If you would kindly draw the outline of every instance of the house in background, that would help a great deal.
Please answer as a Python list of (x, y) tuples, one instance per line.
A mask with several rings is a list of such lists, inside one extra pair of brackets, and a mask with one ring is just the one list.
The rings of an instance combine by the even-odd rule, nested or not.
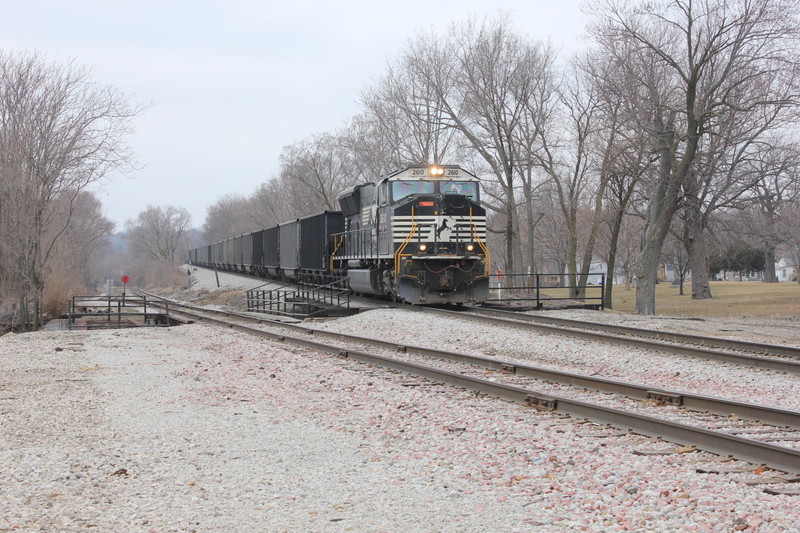
[[(790, 259), (784, 258), (774, 264), (778, 282), (791, 281), (797, 282), (798, 270)], [(606, 284), (611, 281), (607, 275), (607, 263), (597, 260), (592, 262), (587, 283), (591, 285), (601, 284), (602, 275), (606, 275)], [(663, 263), (659, 266), (658, 275), (658, 281), (677, 284), (680, 278), (675, 264)], [(740, 271), (723, 271), (713, 275), (713, 281), (743, 281)], [(562, 283), (566, 283), (566, 276), (559, 280), (560, 275), (550, 276), (547, 280), (543, 279), (541, 284), (549, 286), (558, 286)], [(616, 285), (621, 285), (625, 283), (625, 273), (618, 267), (612, 282)], [(751, 273), (750, 277), (743, 280), (758, 281), (763, 280), (763, 272)], [(687, 272), (684, 282), (691, 282), (691, 272)], [(636, 282), (635, 275), (631, 281), (635, 286)]]
[(775, 263), (775, 270), (777, 278), (779, 282), (788, 281), (797, 281), (797, 277), (798, 273), (796, 265), (794, 265), (792, 261), (786, 258), (781, 258), (780, 261)]

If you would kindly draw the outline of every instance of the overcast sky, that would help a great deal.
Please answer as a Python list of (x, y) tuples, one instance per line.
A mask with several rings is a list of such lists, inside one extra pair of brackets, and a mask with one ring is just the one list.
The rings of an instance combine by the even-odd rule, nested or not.
[(107, 215), (122, 231), (126, 220), (133, 219), (149, 205), (187, 207), (197, 228), (204, 223), (206, 208), (226, 193), (251, 194), (257, 186), (278, 173), (278, 160), (282, 147), (316, 133), (334, 131), (359, 112), (359, 91), (382, 76), (387, 62), (395, 58), (421, 30), (447, 30), (451, 22), (473, 16), (496, 16), (501, 9), (510, 12), (519, 31), (552, 43), (566, 54), (578, 48), (585, 23), (577, 0), (404, 0), (396, 2), (343, 0), (319, 1), (290, 0), (182, 1), (0, 0), (0, 49), (42, 51), (52, 60), (73, 60), (92, 68), (97, 81), (113, 85), (151, 107), (136, 120), (136, 134), (129, 139), (141, 169), (128, 176), (115, 175), (100, 193)]

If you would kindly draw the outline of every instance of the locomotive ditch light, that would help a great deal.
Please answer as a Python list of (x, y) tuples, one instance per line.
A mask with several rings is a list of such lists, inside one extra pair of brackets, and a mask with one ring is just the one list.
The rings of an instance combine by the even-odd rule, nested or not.
[(467, 244), (466, 249), (469, 253), (470, 252), (474, 251), (474, 244)]
[(425, 244), (420, 244), (419, 247), (419, 251), (424, 252), (427, 250), (427, 245)]

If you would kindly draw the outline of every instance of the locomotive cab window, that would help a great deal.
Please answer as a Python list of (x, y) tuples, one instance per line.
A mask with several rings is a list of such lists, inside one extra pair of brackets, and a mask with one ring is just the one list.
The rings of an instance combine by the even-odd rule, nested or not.
[(443, 194), (456, 194), (465, 196), (476, 202), (478, 201), (478, 183), (476, 182), (454, 181), (440, 182), (440, 192)]
[(379, 184), (378, 191), (378, 205), (383, 206), (388, 205), (388, 186), (386, 182)]
[(435, 192), (435, 186), (433, 182), (427, 181), (394, 181), (392, 184), (392, 201), (397, 202), (410, 195), (431, 194)]

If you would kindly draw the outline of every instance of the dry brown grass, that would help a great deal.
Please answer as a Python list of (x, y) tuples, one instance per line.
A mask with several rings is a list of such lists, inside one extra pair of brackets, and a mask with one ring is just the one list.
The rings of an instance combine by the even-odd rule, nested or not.
[(73, 295), (87, 294), (87, 290), (80, 280), (81, 278), (79, 273), (66, 271), (59, 276), (50, 276), (46, 282), (43, 298), (43, 312), (45, 319), (50, 319), (65, 315), (68, 312), (69, 302)]
[[(688, 317), (749, 317), (772, 318), (800, 318), (800, 284), (791, 282), (776, 283), (772, 284), (759, 282), (711, 282), (711, 291), (714, 298), (707, 300), (692, 300), (691, 295), (691, 286), (687, 283), (684, 287), (685, 295), (680, 296), (678, 288), (665, 283), (656, 286), (656, 311), (658, 315)], [(614, 310), (622, 312), (633, 312), (635, 308), (635, 288), (626, 292), (623, 286), (615, 286), (613, 294)]]

